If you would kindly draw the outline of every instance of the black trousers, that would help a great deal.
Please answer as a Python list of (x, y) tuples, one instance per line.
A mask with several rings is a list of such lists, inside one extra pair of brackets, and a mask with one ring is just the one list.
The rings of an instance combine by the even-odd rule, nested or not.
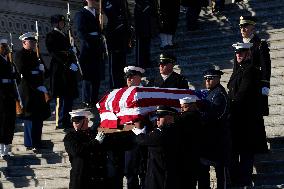
[(201, 4), (196, 4), (198, 5), (190, 6), (189, 6), (186, 13), (187, 29), (190, 30), (195, 30), (199, 28), (198, 23), (199, 13), (200, 15), (201, 9)]
[(114, 51), (109, 53), (109, 65), (110, 83), (110, 88), (115, 89), (124, 87), (126, 84), (126, 82), (124, 78), (124, 68), (126, 65), (126, 52), (116, 51)]
[(229, 169), (230, 175), (231, 185), (234, 186), (251, 186), (252, 184), (253, 163), (254, 161), (254, 154), (249, 152), (244, 152), (240, 153), (234, 153), (232, 157), (232, 163)]
[(144, 68), (148, 68), (152, 66), (151, 64), (150, 53), (151, 37), (141, 36), (137, 36), (136, 45), (136, 62), (137, 66)]

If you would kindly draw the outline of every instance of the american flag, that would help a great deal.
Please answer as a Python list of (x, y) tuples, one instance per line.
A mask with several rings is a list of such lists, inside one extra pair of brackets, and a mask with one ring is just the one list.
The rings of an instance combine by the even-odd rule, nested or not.
[(198, 100), (204, 99), (207, 94), (207, 90), (176, 89), (170, 88), (164, 88), (142, 87), (134, 86), (136, 87), (126, 87), (114, 90), (109, 93), (102, 98), (96, 105), (98, 109), (100, 114), (101, 124), (100, 126), (104, 128), (117, 128), (118, 125), (123, 125), (127, 123), (130, 123), (137, 118), (145, 116), (154, 111), (155, 111), (157, 106), (161, 105), (165, 105), (180, 109), (179, 99), (186, 97), (192, 96)]

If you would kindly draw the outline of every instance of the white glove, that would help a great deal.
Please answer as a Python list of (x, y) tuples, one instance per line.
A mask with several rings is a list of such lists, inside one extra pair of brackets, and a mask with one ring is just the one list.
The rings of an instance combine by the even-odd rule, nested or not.
[(267, 87), (262, 87), (262, 95), (264, 95), (268, 96), (269, 94), (270, 89)]
[(102, 143), (105, 137), (105, 134), (104, 133), (100, 131), (101, 132), (98, 132), (95, 138), (100, 144)]
[(132, 129), (132, 132), (136, 135), (138, 135), (142, 133), (145, 133), (146, 129), (145, 131), (145, 126), (143, 129), (139, 129), (135, 127)]
[(39, 64), (38, 69), (43, 72), (45, 71), (44, 65), (43, 64)]
[(78, 66), (74, 63), (73, 62), (70, 66), (70, 69), (75, 72), (78, 70)]
[(41, 86), (37, 87), (37, 89), (38, 90), (44, 93), (47, 93), (47, 90), (45, 86)]

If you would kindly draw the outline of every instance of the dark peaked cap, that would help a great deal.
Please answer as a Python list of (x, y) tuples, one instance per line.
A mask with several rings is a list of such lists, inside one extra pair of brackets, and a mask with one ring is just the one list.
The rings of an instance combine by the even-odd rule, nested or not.
[(159, 57), (159, 65), (162, 64), (166, 64), (170, 63), (175, 64), (177, 60), (175, 56), (169, 54), (163, 53), (161, 53)]
[(160, 106), (158, 106), (156, 111), (155, 114), (156, 116), (160, 116), (173, 115), (177, 113), (178, 111), (175, 109), (171, 107), (162, 105)]
[(251, 16), (241, 16), (240, 19), (240, 24), (239, 22), (240, 27), (242, 25), (255, 25), (257, 20), (256, 19), (255, 17)]
[(214, 77), (223, 75), (223, 72), (221, 70), (209, 69), (207, 70), (203, 73), (204, 77), (213, 76), (214, 76)]

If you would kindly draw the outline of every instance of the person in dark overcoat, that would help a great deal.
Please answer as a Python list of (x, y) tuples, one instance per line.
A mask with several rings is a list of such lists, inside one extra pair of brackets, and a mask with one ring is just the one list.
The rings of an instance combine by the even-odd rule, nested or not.
[(261, 93), (259, 93), (259, 87), (260, 83), (259, 76), (259, 70), (254, 66), (250, 49), (253, 44), (251, 43), (238, 43), (233, 45), (235, 49), (236, 62), (239, 66), (233, 72), (228, 83), (227, 87), (229, 91), (228, 93), (231, 105), (230, 116), (230, 121), (232, 133), (232, 147), (233, 152), (232, 159), (232, 165), (230, 169), (230, 173), (232, 182), (232, 185), (239, 186), (252, 186), (252, 175), (253, 171), (254, 155), (260, 153), (266, 153), (268, 150), (265, 130), (260, 103)]
[(45, 41), (47, 49), (52, 58), (50, 64), (50, 72), (51, 76), (50, 81), (51, 94), (56, 100), (56, 108), (55, 112), (56, 116), (56, 129), (65, 128), (71, 128), (70, 116), (69, 114), (72, 110), (73, 101), (78, 95), (77, 80), (76, 75), (78, 68), (74, 55), (73, 55), (68, 35), (62, 31), (65, 26), (65, 17), (62, 15), (53, 15), (51, 18), (51, 23), (54, 29), (46, 35), (46, 39)]
[(115, 88), (121, 88), (125, 85), (123, 74), (123, 69), (126, 65), (127, 62), (126, 57), (129, 49), (131, 33), (130, 17), (130, 13), (128, 8), (128, 4), (127, 0), (103, 0), (102, 5), (104, 12), (107, 17), (107, 24), (105, 29), (106, 33), (106, 38), (109, 55), (109, 62), (110, 84), (110, 88), (114, 89)]
[(77, 34), (80, 40), (80, 47), (81, 45), (80, 55), (79, 59), (83, 74), (82, 79), (83, 77), (82, 86), (82, 100), (85, 105), (90, 107), (94, 107), (98, 100), (99, 91), (102, 73), (103, 75), (104, 64), (102, 63), (102, 59), (103, 49), (101, 37), (101, 27), (99, 21), (99, 12), (95, 9), (95, 5), (96, 1), (92, 0), (86, 0), (87, 6), (79, 10), (75, 15), (74, 21), (77, 30)]
[(174, 46), (173, 42), (173, 38), (176, 32), (179, 18), (180, 6), (180, 0), (170, 0), (172, 1), (164, 0), (160, 0), (160, 35), (161, 43), (160, 48), (163, 49), (173, 48)]
[(202, 171), (200, 181), (203, 183), (207, 183), (207, 187), (210, 187), (210, 179), (209, 175), (210, 165), (215, 167), (217, 180), (217, 188), (226, 188), (227, 186), (226, 176), (228, 172), (228, 168), (230, 157), (231, 142), (229, 126), (228, 122), (229, 108), (229, 101), (227, 93), (224, 87), (220, 84), (221, 75), (223, 75), (222, 71), (214, 69), (209, 69), (204, 72), (205, 85), (208, 90), (208, 94), (201, 107), (203, 126), (200, 133), (203, 133), (203, 137), (201, 141), (200, 152), (200, 157), (205, 160), (202, 162), (203, 172)]
[(19, 86), (20, 92), (23, 102), (23, 109), (24, 113), (23, 117), (24, 123), (24, 144), (28, 149), (37, 148), (41, 148), (41, 137), (42, 133), (43, 121), (44, 120), (50, 117), (50, 107), (48, 102), (46, 101), (45, 96), (48, 92), (44, 85), (44, 81), (47, 71), (46, 67), (43, 62), (39, 62), (37, 54), (34, 50), (36, 45), (36, 33), (32, 32), (28, 32), (18, 37), (22, 42), (23, 48), (15, 54), (15, 63), (18, 71), (22, 78), (21, 82)]
[(256, 27), (255, 29), (256, 22), (256, 18), (251, 16), (241, 16), (240, 18), (240, 22), (239, 24), (241, 33), (243, 40), (244, 43), (253, 43), (253, 47), (251, 48), (252, 54), (253, 63), (258, 70), (259, 70), (260, 78), (259, 77), (260, 82), (259, 91), (262, 95), (261, 96), (261, 107), (263, 116), (268, 116), (269, 114), (268, 97), (270, 89), (271, 66), (271, 61), (270, 57), (269, 48), (267, 42), (259, 37), (256, 33)]
[[(182, 155), (180, 156), (180, 160), (182, 165), (181, 170), (181, 177), (182, 175), (181, 181), (183, 186), (187, 186), (191, 189), (196, 188), (197, 183), (199, 174), (200, 162), (199, 146), (200, 134), (200, 130), (202, 126), (201, 116), (201, 112), (199, 110), (199, 104), (198, 106), (199, 101), (194, 97), (190, 96), (191, 97), (186, 97), (179, 100), (181, 107), (181, 112), (175, 119), (176, 123), (180, 129), (181, 145), (181, 151)], [(198, 182), (198, 188), (205, 188), (203, 182)]]
[(162, 88), (170, 88), (187, 89), (189, 88), (187, 79), (183, 76), (173, 71), (174, 64), (176, 64), (176, 57), (173, 56), (168, 54), (162, 53), (159, 58), (159, 65), (160, 75), (155, 78), (153, 83), (149, 83), (149, 86), (159, 87)]
[(7, 156), (10, 151), (10, 145), (12, 142), (14, 134), (16, 114), (15, 103), (16, 98), (17, 100), (15, 85), (14, 81), (18, 78), (17, 73), (14, 65), (8, 58), (9, 48), (7, 44), (7, 39), (0, 39), (0, 157)]
[(151, 48), (151, 41), (152, 37), (158, 34), (159, 27), (159, 23), (158, 4), (157, 0), (135, 0), (134, 15), (135, 28), (136, 40), (136, 48), (135, 46), (136, 54), (136, 65), (145, 69), (145, 68), (152, 67), (151, 62), (151, 58), (150, 54)]
[(66, 151), (68, 153), (70, 164), (71, 162), (70, 178), (69, 189), (95, 188), (104, 189), (108, 189), (107, 184), (107, 170), (106, 166), (107, 156), (103, 146), (101, 143), (103, 142), (105, 135), (102, 133), (95, 130), (91, 130), (88, 126), (88, 118), (91, 113), (86, 111), (78, 111), (74, 112), (70, 112), (74, 129), (68, 133), (66, 135), (63, 140)]
[(178, 111), (173, 108), (165, 106), (159, 106), (156, 111), (157, 121), (157, 127), (151, 132), (147, 134), (143, 134), (143, 129), (134, 128), (132, 131), (137, 135), (136, 140), (138, 145), (147, 147), (148, 152), (147, 163), (147, 168), (145, 180), (145, 189), (177, 189), (181, 188), (180, 183), (180, 159), (180, 151), (179, 132), (178, 128), (174, 122), (174, 117)]

